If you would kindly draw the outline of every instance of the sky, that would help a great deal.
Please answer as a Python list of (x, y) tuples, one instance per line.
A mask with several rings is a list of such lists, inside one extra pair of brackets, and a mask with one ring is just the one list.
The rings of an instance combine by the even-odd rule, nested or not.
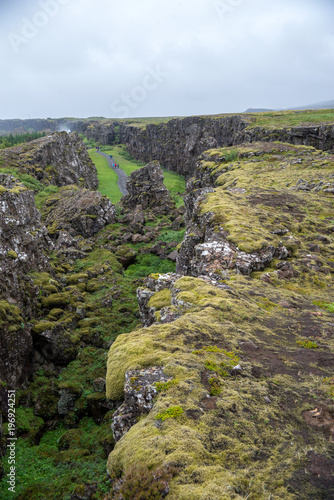
[(82, 118), (94, 116), (117, 118), (194, 115), (243, 112), (248, 108), (284, 109), (334, 99), (334, 0), (31, 0), (0, 2), (0, 55), (1, 67), (0, 90), (0, 119), (19, 118), (73, 117)]

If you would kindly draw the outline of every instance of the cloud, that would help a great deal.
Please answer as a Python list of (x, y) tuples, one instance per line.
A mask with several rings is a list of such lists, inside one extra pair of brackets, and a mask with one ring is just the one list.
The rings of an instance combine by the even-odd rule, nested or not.
[[(116, 111), (113, 103), (120, 100), (124, 109), (123, 95), (137, 96), (133, 106), (127, 105), (129, 116), (180, 115), (242, 111), (249, 106), (284, 107), (318, 101), (332, 98), (334, 31), (332, 27), (333, 3), (328, 1), (304, 0), (267, 2), (263, 0), (159, 0), (124, 0), (120, 2), (103, 0), (44, 0), (23, 2), (18, 0), (7, 4), (6, 11), (2, 6), (0, 52), (4, 77), (0, 83), (1, 94), (8, 96), (2, 106), (2, 117), (45, 116), (88, 116), (97, 115), (112, 116)], [(149, 72), (158, 67), (166, 76), (154, 84)], [(9, 33), (18, 35), (16, 47)]]

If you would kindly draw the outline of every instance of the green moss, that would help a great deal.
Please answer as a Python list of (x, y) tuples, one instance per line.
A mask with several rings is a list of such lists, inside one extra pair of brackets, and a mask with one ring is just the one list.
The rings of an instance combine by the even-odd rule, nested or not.
[(43, 427), (44, 423), (43, 419), (35, 415), (34, 415), (33, 409), (29, 408), (18, 407), (16, 413), (16, 427), (18, 435), (25, 434), (25, 437), (33, 438)]
[(37, 334), (43, 333), (44, 331), (48, 330), (52, 330), (57, 324), (58, 323), (47, 321), (43, 321), (36, 323), (33, 327), (33, 332)]
[(158, 392), (162, 392), (166, 391), (173, 386), (177, 385), (180, 382), (177, 380), (170, 380), (166, 382), (156, 382), (155, 385)]
[(18, 254), (13, 250), (9, 250), (8, 252), (7, 250), (7, 257), (12, 259), (14, 260), (18, 258)]
[(70, 297), (68, 293), (55, 293), (53, 294), (52, 294), (47, 297), (43, 297), (41, 301), (42, 306), (45, 308), (49, 308), (50, 309), (68, 305), (70, 302)]
[(174, 419), (180, 416), (184, 413), (183, 409), (179, 406), (174, 406), (169, 408), (165, 411), (156, 415), (155, 419), (161, 420), (162, 422), (168, 419), (174, 418), (172, 419)]
[(167, 307), (171, 305), (171, 298), (172, 300), (171, 291), (167, 288), (155, 293), (150, 299), (148, 303), (148, 307), (157, 309), (158, 310), (162, 309), (163, 307)]
[(71, 275), (67, 277), (67, 284), (70, 285), (74, 285), (81, 282), (86, 282), (88, 279), (88, 274), (84, 273), (79, 273), (77, 274)]
[(0, 326), (4, 329), (8, 329), (8, 331), (14, 332), (20, 330), (24, 327), (23, 316), (21, 310), (16, 306), (4, 300), (0, 300)]

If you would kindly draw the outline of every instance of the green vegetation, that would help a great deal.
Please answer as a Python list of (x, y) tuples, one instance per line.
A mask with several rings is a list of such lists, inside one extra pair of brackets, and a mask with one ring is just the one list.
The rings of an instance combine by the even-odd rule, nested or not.
[(251, 123), (250, 127), (259, 126), (267, 128), (276, 128), (291, 127), (301, 125), (309, 125), (323, 123), (333, 123), (334, 119), (334, 110), (332, 109), (323, 110), (279, 111), (259, 113), (249, 114), (245, 115), (246, 118), (251, 117)]
[(0, 149), (4, 149), (7, 148), (24, 143), (30, 142), (33, 140), (38, 139), (45, 136), (47, 134), (44, 132), (31, 132), (22, 134), (17, 134), (13, 135), (12, 133), (8, 134), (10, 135), (0, 136)]
[(330, 303), (322, 301), (313, 301), (313, 305), (314, 304), (323, 309), (331, 313), (334, 313), (334, 302)]
[(155, 385), (158, 392), (162, 392), (166, 391), (173, 386), (177, 385), (179, 381), (177, 380), (170, 380), (166, 382), (156, 382)]
[(123, 474), (121, 480), (114, 476), (114, 485), (113, 492), (108, 495), (104, 500), (158, 500), (165, 497), (169, 482), (176, 473), (176, 469), (166, 467), (153, 470), (148, 469), (145, 465), (138, 464), (131, 468)]
[(162, 422), (168, 419), (174, 419), (180, 416), (184, 413), (183, 409), (179, 406), (174, 406), (167, 409), (167, 410), (155, 416), (156, 421), (157, 420), (161, 420)]
[(0, 166), (0, 173), (9, 174), (13, 175), (16, 178), (27, 188), (32, 190), (36, 193), (43, 190), (45, 187), (43, 184), (34, 177), (28, 174), (21, 173), (17, 168), (6, 168), (8, 167), (1, 168)]
[(150, 254), (142, 254), (137, 256), (135, 264), (131, 265), (126, 269), (125, 274), (126, 276), (134, 278), (146, 277), (148, 275), (152, 273), (156, 273), (163, 274), (171, 272), (175, 272), (176, 266), (174, 262), (167, 260), (161, 260), (158, 256)]
[(119, 202), (122, 196), (117, 184), (118, 178), (117, 174), (113, 169), (109, 167), (108, 160), (91, 148), (88, 152), (97, 169), (98, 177), (99, 181), (99, 185), (98, 190), (104, 195), (108, 196), (111, 202), (115, 204)]
[[(20, 466), (17, 470), (16, 498), (21, 498), (27, 500), (43, 500), (47, 499), (64, 500), (69, 500), (72, 491), (77, 487), (82, 487), (87, 483), (98, 483), (97, 496), (102, 499), (109, 489), (109, 482), (105, 472), (106, 455), (103, 449), (103, 443), (108, 437), (110, 433), (110, 423), (108, 418), (99, 426), (91, 419), (82, 419), (76, 432), (77, 439), (70, 441), (64, 437), (72, 433), (59, 423), (55, 430), (45, 432), (38, 445), (31, 445), (24, 435), (18, 439), (16, 447), (16, 459)], [(26, 408), (18, 408), (20, 427), (19, 432), (31, 431), (28, 424), (36, 426), (36, 422), (43, 421), (30, 413)], [(8, 498), (8, 484), (3, 480), (0, 484), (0, 498)], [(22, 414), (30, 415), (29, 419), (26, 418), (26, 424), (22, 424)], [(5, 473), (8, 473), (8, 463), (4, 460)]]
[(297, 344), (307, 349), (318, 349), (319, 347), (319, 345), (315, 342), (308, 339), (309, 340), (297, 341)]

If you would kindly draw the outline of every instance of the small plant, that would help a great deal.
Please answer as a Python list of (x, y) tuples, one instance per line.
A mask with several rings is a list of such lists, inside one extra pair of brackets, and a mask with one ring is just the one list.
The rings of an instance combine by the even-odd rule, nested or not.
[(319, 346), (316, 342), (309, 340), (305, 340), (301, 341), (297, 341), (297, 344), (305, 348), (310, 349), (318, 349), (319, 347)]
[(219, 396), (221, 392), (220, 380), (214, 377), (210, 377), (212, 378), (209, 378), (209, 382), (211, 390), (210, 392), (211, 396)]
[(162, 422), (168, 419), (172, 418), (176, 418), (180, 416), (184, 413), (183, 409), (179, 406), (174, 406), (169, 408), (164, 412), (159, 414), (154, 418), (157, 420), (161, 420)]
[(237, 160), (238, 156), (238, 150), (234, 149), (230, 149), (232, 150), (225, 151), (223, 154), (223, 158), (222, 159), (227, 162), (231, 162)]
[(156, 382), (155, 385), (158, 392), (163, 392), (169, 389), (169, 388), (178, 384), (178, 380), (174, 379), (176, 380), (172, 380), (164, 382)]

